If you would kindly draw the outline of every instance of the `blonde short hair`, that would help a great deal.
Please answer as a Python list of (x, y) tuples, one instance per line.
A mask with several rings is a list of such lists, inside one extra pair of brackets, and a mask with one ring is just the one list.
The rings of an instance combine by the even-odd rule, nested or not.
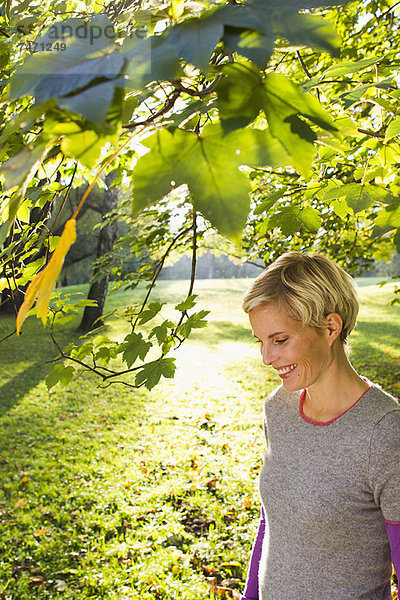
[(300, 322), (304, 325), (319, 329), (326, 326), (326, 316), (330, 313), (338, 313), (343, 321), (343, 327), (339, 338), (345, 343), (348, 336), (355, 326), (359, 307), (356, 291), (356, 285), (354, 279), (331, 260), (320, 254), (306, 254), (295, 251), (290, 251), (282, 255), (265, 269), (263, 273), (256, 278), (246, 292), (243, 299), (243, 309), (247, 313), (260, 306), (266, 305), (273, 302), (277, 302), (283, 305), (290, 317)]

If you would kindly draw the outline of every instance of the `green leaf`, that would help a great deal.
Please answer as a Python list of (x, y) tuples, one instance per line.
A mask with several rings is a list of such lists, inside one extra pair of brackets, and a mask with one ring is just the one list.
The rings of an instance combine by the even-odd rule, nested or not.
[(349, 210), (348, 204), (344, 201), (339, 199), (336, 199), (331, 202), (331, 206), (333, 210), (340, 218), (345, 219), (347, 215), (352, 214), (353, 210)]
[(96, 352), (95, 356), (95, 360), (100, 362), (103, 364), (108, 364), (112, 359), (116, 358), (116, 357), (118, 353), (118, 349), (115, 347), (105, 346), (101, 346)]
[(195, 313), (187, 318), (177, 329), (178, 333), (187, 338), (188, 338), (192, 330), (193, 329), (206, 327), (207, 323), (208, 322), (203, 319), (211, 312), (206, 310), (202, 310), (196, 313)]
[(128, 85), (134, 89), (144, 89), (147, 84), (153, 81), (160, 80), (171, 80), (177, 78), (181, 71), (180, 62), (174, 47), (169, 43), (166, 37), (158, 36), (152, 36), (145, 39), (136, 38), (130, 39), (126, 38), (121, 48), (121, 52), (128, 62), (125, 68), (125, 75), (128, 81)]
[(287, 111), (283, 110), (284, 106), (274, 102), (270, 102), (265, 104), (265, 110), (268, 120), (270, 131), (273, 136), (277, 138), (291, 157), (291, 163), (297, 171), (306, 177), (311, 174), (312, 164), (315, 153), (314, 141), (316, 140), (316, 136), (308, 125), (302, 121), (294, 114), (287, 114)]
[(225, 51), (229, 54), (236, 53), (249, 59), (261, 69), (265, 69), (273, 52), (274, 42), (274, 36), (272, 31), (267, 35), (258, 31), (252, 31), (229, 27), (225, 27), (223, 39)]
[(153, 302), (148, 305), (148, 306), (146, 310), (145, 310), (139, 315), (138, 320), (139, 323), (143, 324), (149, 321), (155, 317), (160, 311), (163, 305), (162, 303), (158, 302)]
[(79, 308), (84, 308), (88, 306), (98, 307), (98, 303), (97, 300), (89, 299), (83, 299), (81, 300), (80, 300), (74, 305)]
[(391, 230), (400, 228), (400, 199), (396, 198), (391, 204), (384, 208), (380, 210), (376, 218), (374, 227), (373, 232), (374, 237), (384, 234)]
[(149, 334), (149, 338), (155, 336), (159, 345), (161, 345), (168, 340), (169, 336), (168, 329), (174, 329), (174, 324), (171, 320), (166, 320), (160, 325), (153, 328)]
[(92, 130), (88, 130), (82, 131), (77, 125), (75, 131), (71, 131), (68, 135), (63, 138), (60, 145), (63, 152), (68, 156), (75, 158), (81, 162), (81, 164), (88, 168), (93, 167), (96, 163), (100, 156), (101, 150), (105, 143), (105, 139)]
[(271, 73), (266, 76), (264, 81), (264, 86), (269, 100), (287, 106), (285, 111), (289, 114), (299, 114), (305, 117), (325, 130), (335, 132), (337, 128), (332, 118), (328, 112), (323, 109), (317, 98), (310, 93), (304, 91), (290, 79), (284, 75)]
[(262, 69), (266, 67), (273, 51), (274, 37), (269, 19), (260, 19), (259, 14), (252, 7), (232, 4), (223, 6), (215, 10), (209, 18), (209, 20), (218, 23), (222, 23), (224, 27), (224, 32), (223, 39), (225, 52), (230, 54), (235, 52), (249, 59)]
[(326, 19), (312, 15), (306, 14), (300, 14), (296, 12), (290, 14), (284, 13), (278, 14), (278, 17), (274, 21), (277, 32), (293, 44), (312, 47), (327, 51), (333, 56), (338, 57), (340, 54), (340, 40), (333, 25)]
[(364, 59), (357, 61), (347, 61), (336, 64), (326, 70), (322, 75), (319, 81), (321, 81), (325, 78), (333, 78), (353, 73), (359, 72), (370, 66), (375, 64), (381, 61), (383, 57), (376, 58), (372, 58)]
[(263, 105), (265, 93), (262, 83), (262, 77), (260, 71), (252, 63), (245, 61), (237, 61), (237, 62), (225, 65), (222, 69), (223, 77), (215, 88), (218, 96), (217, 105), (224, 133), (227, 133), (235, 129), (243, 127), (254, 121)]
[[(393, 239), (397, 252), (400, 253), (400, 228), (399, 228), (396, 233)], [(398, 299), (397, 299), (398, 303), (400, 300)]]
[(315, 152), (314, 143), (316, 135), (308, 125), (298, 118), (299, 114), (306, 117), (325, 129), (332, 130), (336, 129), (330, 116), (323, 110), (315, 97), (308, 93), (304, 92), (288, 78), (280, 74), (268, 74), (264, 81), (265, 95), (264, 109), (269, 125), (271, 134), (279, 140), (291, 157), (291, 163), (301, 174), (308, 176), (311, 172), (311, 167)]
[(223, 235), (237, 239), (245, 223), (249, 208), (249, 183), (245, 175), (238, 170), (240, 149), (232, 145), (228, 135), (224, 139), (219, 125), (209, 125), (204, 128), (201, 136), (193, 132), (176, 129), (173, 133), (163, 130), (146, 139), (146, 144), (152, 151), (139, 159), (134, 170), (134, 207), (136, 211), (155, 203), (175, 187), (187, 183), (195, 209), (201, 212)]
[(261, 130), (249, 128), (234, 130), (225, 139), (230, 142), (236, 149), (238, 163), (255, 167), (268, 165), (274, 167), (292, 166), (296, 168), (297, 159), (288, 153), (279, 139), (275, 138), (268, 129)]
[(169, 44), (173, 46), (176, 52), (183, 60), (194, 65), (206, 73), (208, 72), (209, 60), (213, 52), (215, 47), (220, 41), (223, 35), (224, 27), (222, 23), (216, 22), (207, 15), (200, 18), (189, 19), (172, 27), (167, 33), (166, 38)]
[(349, 183), (327, 191), (322, 198), (327, 201), (344, 197), (348, 206), (352, 209), (355, 214), (368, 208), (375, 199), (382, 202), (386, 199), (390, 200), (390, 192), (384, 190), (378, 186), (373, 186), (368, 184), (356, 183)]
[(349, 184), (345, 184), (329, 190), (324, 193), (322, 198), (326, 201), (328, 201), (334, 199), (345, 197), (348, 191), (350, 191), (355, 184), (351, 183)]
[(93, 346), (94, 347), (92, 342), (80, 346), (76, 346), (71, 349), (70, 356), (79, 360), (82, 360), (88, 356), (92, 355), (93, 350)]
[(0, 175), (3, 181), (3, 191), (6, 191), (16, 186), (20, 186), (24, 182), (31, 179), (34, 175), (46, 151), (46, 144), (41, 143), (26, 147), (26, 148), (5, 162), (0, 167)]
[(322, 222), (321, 216), (318, 210), (309, 206), (304, 208), (299, 212), (298, 217), (308, 231), (317, 232), (321, 226)]
[(123, 342), (119, 345), (118, 353), (122, 353), (123, 358), (129, 369), (133, 365), (138, 358), (139, 358), (143, 361), (152, 345), (151, 342), (146, 342), (143, 338), (142, 334), (138, 333), (132, 332), (125, 337)]
[(381, 89), (388, 89), (394, 84), (394, 80), (391, 78), (387, 78), (389, 79), (383, 80), (379, 83), (375, 83), (357, 86), (351, 90), (340, 95), (338, 99), (342, 101), (346, 110), (355, 103), (359, 101), (364, 95), (366, 91), (373, 87)]
[(100, 156), (101, 151), (104, 145), (108, 142), (115, 143), (118, 136), (118, 132), (113, 135), (103, 136), (91, 129), (82, 129), (80, 125), (74, 121), (58, 121), (51, 114), (46, 120), (44, 124), (44, 131), (50, 135), (62, 137), (60, 144), (61, 149), (63, 153), (80, 161), (82, 165), (88, 168), (92, 168), (96, 163)]
[[(111, 54), (107, 54), (98, 58), (92, 58), (89, 63), (84, 55), (80, 60), (76, 58), (77, 65), (72, 66), (68, 65), (59, 64), (57, 73), (43, 77), (33, 91), (36, 100), (41, 103), (48, 99), (53, 97), (57, 98), (68, 95), (89, 85), (94, 79), (105, 78), (113, 80), (117, 78), (122, 69), (124, 62), (123, 58), (117, 51)], [(99, 104), (102, 99), (101, 95), (96, 97)], [(75, 70), (79, 72), (76, 74), (70, 72)], [(96, 100), (92, 98), (92, 104)]]
[(72, 380), (75, 370), (72, 366), (65, 366), (62, 364), (57, 364), (53, 368), (46, 377), (45, 382), (49, 391), (53, 387), (58, 383), (60, 383), (63, 385), (67, 385)]
[(271, 33), (271, 24), (269, 19), (261, 19), (256, 9), (248, 5), (231, 4), (218, 7), (208, 18), (209, 20), (214, 22), (223, 24), (224, 26), (240, 30), (251, 30), (261, 32), (268, 35)]
[(67, 97), (59, 98), (57, 103), (59, 107), (65, 110), (82, 115), (90, 122), (94, 123), (99, 128), (104, 130), (106, 118), (108, 113), (114, 96), (115, 88), (114, 82), (105, 82), (89, 88), (77, 94)]
[(249, 0), (249, 5), (257, 7), (268, 13), (279, 10), (283, 13), (289, 11), (312, 8), (319, 8), (322, 6), (337, 6), (345, 4), (350, 0), (287, 0), (283, 3), (279, 0), (270, 0), (267, 2), (264, 0)]
[[(66, 38), (65, 42), (67, 46), (66, 50), (57, 52), (38, 52), (26, 58), (23, 64), (16, 71), (11, 80), (10, 97), (15, 98), (29, 94), (35, 95), (39, 103), (49, 98), (64, 96), (78, 89), (85, 87), (93, 80), (99, 77), (106, 78), (116, 78), (121, 71), (124, 63), (124, 58), (115, 48), (114, 41), (104, 34), (108, 27), (114, 27), (105, 15), (97, 15), (87, 22), (80, 19), (71, 19), (53, 24), (44, 36), (35, 41), (39, 44), (53, 43), (62, 39), (62, 32), (71, 30), (72, 36)], [(89, 32), (86, 37), (74, 37), (82, 26), (88, 32), (93, 31), (96, 27), (101, 36), (91, 39)]]
[(189, 296), (188, 296), (185, 300), (174, 306), (175, 310), (183, 312), (191, 309), (195, 306), (196, 302), (196, 298), (199, 296), (197, 294), (193, 294)]
[(257, 206), (254, 211), (254, 215), (258, 215), (269, 210), (276, 202), (279, 199), (286, 193), (287, 187), (283, 187), (272, 194)]
[(359, 213), (368, 208), (371, 204), (373, 200), (372, 196), (369, 192), (369, 186), (360, 183), (350, 186), (346, 194), (346, 202), (349, 207), (352, 208), (355, 214)]
[(281, 207), (280, 210), (275, 213), (270, 217), (269, 222), (269, 227), (271, 229), (280, 227), (283, 235), (287, 236), (300, 231), (302, 227), (302, 223), (299, 217), (299, 208), (292, 206), (287, 206), (285, 207)]
[(11, 188), (18, 185), (18, 189), (13, 193), (8, 204), (8, 215), (6, 218), (6, 222), (1, 225), (0, 230), (0, 246), (4, 243), (13, 222), (20, 207), (24, 201), (28, 185), (35, 175), (37, 169), (45, 156), (47, 152), (47, 145), (37, 141), (37, 145), (29, 147), (24, 150), (7, 161), (0, 167), (0, 175), (3, 175), (3, 179), (4, 185), (3, 190)]
[(400, 117), (396, 117), (394, 120), (389, 123), (388, 127), (386, 132), (385, 141), (387, 141), (396, 137), (400, 135)]
[(142, 369), (137, 374), (135, 378), (135, 384), (139, 386), (144, 383), (145, 387), (150, 390), (157, 384), (162, 376), (169, 378), (173, 378), (176, 370), (175, 362), (175, 358), (163, 358), (150, 362), (144, 365)]

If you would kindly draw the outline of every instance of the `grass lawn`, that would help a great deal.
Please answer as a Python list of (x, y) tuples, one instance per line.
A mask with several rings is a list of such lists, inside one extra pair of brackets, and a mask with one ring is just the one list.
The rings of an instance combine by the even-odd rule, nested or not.
[[(202, 308), (212, 309), (208, 328), (196, 331), (176, 353), (178, 368), (175, 380), (165, 380), (151, 392), (116, 386), (100, 390), (91, 374), (83, 373), (65, 389), (57, 386), (49, 393), (43, 382), (56, 351), (37, 318), (28, 318), (21, 338), (13, 337), (0, 344), (1, 375), (0, 412), (0, 526), (0, 597), (9, 600), (53, 599), (186, 600), (238, 597), (245, 578), (249, 553), (258, 517), (257, 478), (263, 454), (262, 407), (265, 395), (279, 383), (277, 376), (263, 366), (240, 303), (241, 295), (250, 280), (199, 280), (195, 287)], [(362, 305), (358, 328), (352, 337), (352, 358), (357, 371), (399, 396), (400, 366), (400, 306), (389, 306), (391, 284), (381, 288), (365, 285), (359, 290)], [(188, 283), (163, 281), (157, 288), (159, 297), (179, 302)], [(134, 300), (135, 292), (119, 292), (109, 298), (107, 311)], [(76, 322), (62, 327), (57, 335), (62, 345), (77, 339)], [(11, 318), (0, 317), (0, 338), (7, 334), (14, 326)], [(119, 338), (125, 333), (117, 320), (110, 322), (110, 335)]]

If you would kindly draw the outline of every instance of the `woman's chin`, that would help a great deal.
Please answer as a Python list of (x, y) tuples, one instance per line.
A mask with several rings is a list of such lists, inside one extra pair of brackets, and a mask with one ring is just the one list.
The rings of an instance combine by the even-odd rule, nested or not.
[(285, 390), (292, 392), (301, 390), (305, 387), (303, 386), (302, 386), (300, 381), (297, 378), (292, 380), (290, 378), (288, 379), (282, 379), (282, 385)]

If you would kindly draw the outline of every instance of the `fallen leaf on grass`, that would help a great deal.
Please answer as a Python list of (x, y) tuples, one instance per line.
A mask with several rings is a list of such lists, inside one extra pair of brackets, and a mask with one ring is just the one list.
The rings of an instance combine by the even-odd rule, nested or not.
[(48, 530), (48, 528), (41, 528), (43, 529), (39, 529), (33, 532), (34, 537), (40, 537), (45, 534)]
[(243, 504), (246, 509), (248, 509), (252, 506), (253, 502), (253, 497), (250, 495), (243, 500)]
[(61, 580), (56, 580), (55, 583), (55, 588), (58, 592), (62, 592), (66, 590), (67, 588), (67, 584), (65, 581)]
[(14, 505), (16, 508), (21, 507), (23, 507), (27, 505), (27, 500), (22, 498), (18, 500), (17, 500)]
[(44, 584), (44, 580), (43, 577), (31, 577), (29, 581), (30, 584), (37, 585), (42, 585)]

